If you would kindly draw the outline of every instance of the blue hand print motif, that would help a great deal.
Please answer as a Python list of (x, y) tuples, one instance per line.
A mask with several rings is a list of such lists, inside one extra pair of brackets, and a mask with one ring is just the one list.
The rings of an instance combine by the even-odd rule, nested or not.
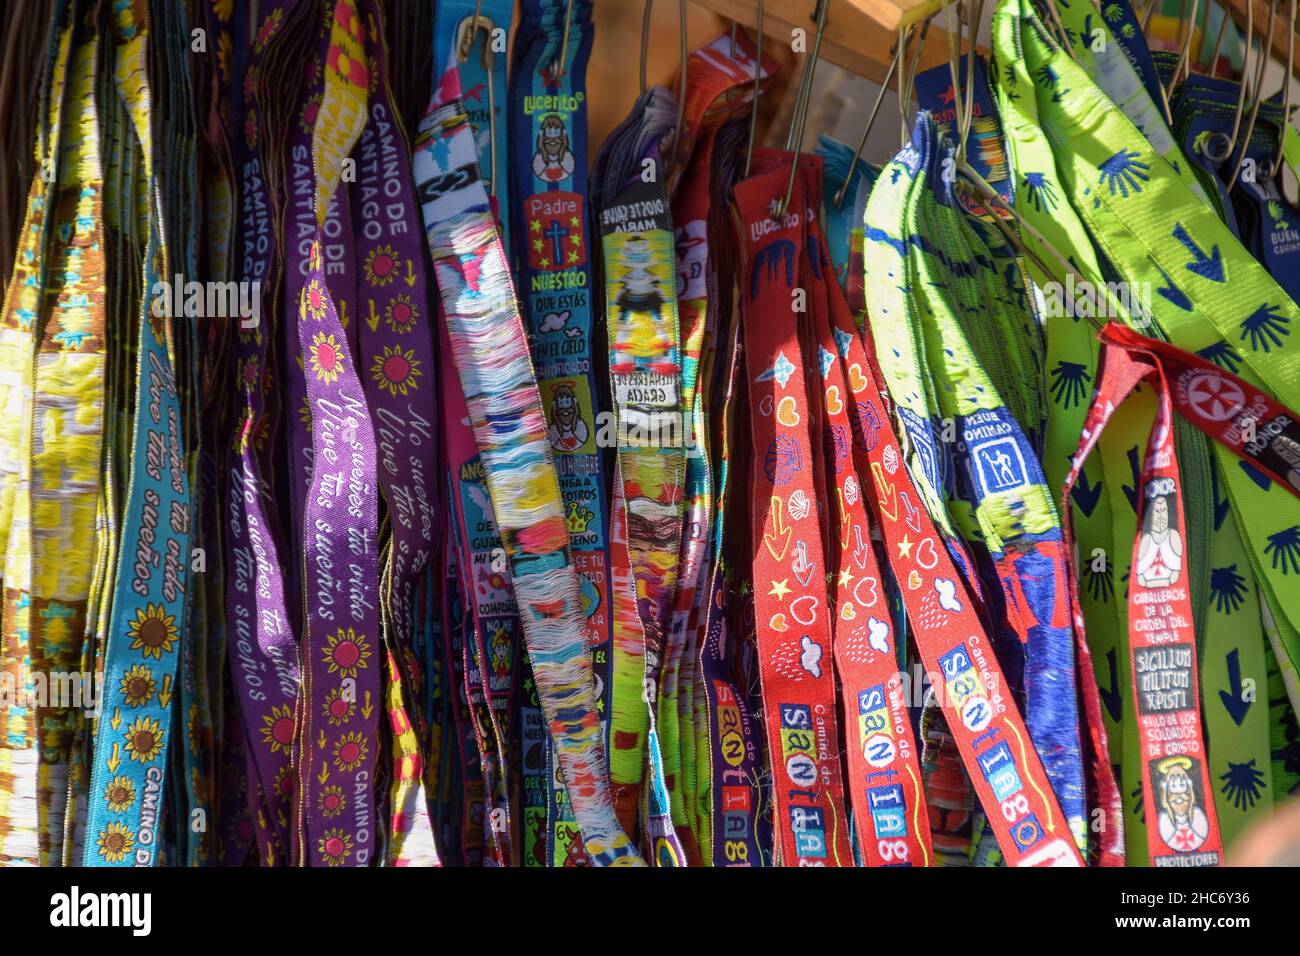
[(1057, 206), (1059, 202), (1055, 189), (1051, 183), (1046, 180), (1045, 174), (1038, 172), (1031, 172), (1024, 174), (1023, 179), (1028, 199), (1040, 212), (1051, 213)]
[(1221, 340), (1203, 349), (1198, 350), (1196, 354), (1233, 374), (1237, 373), (1242, 357), (1226, 340)]
[(1287, 528), (1268, 536), (1268, 543), (1264, 549), (1265, 554), (1269, 555), (1272, 561), (1272, 567), (1285, 575), (1292, 573), (1300, 573), (1300, 525)]
[(1241, 333), (1240, 338), (1246, 341), (1252, 350), (1257, 352), (1262, 349), (1266, 354), (1274, 347), (1282, 347), (1283, 337), (1289, 335), (1289, 318), (1280, 312), (1281, 306), (1269, 306), (1266, 302), (1240, 323)]
[(1126, 199), (1131, 192), (1136, 193), (1142, 190), (1141, 182), (1149, 181), (1149, 164), (1138, 161), (1139, 153), (1131, 150), (1121, 150), (1101, 164), (1100, 168), (1099, 184), (1109, 187), (1109, 192), (1113, 197), (1117, 192)]
[(1231, 801), (1238, 810), (1249, 810), (1254, 806), (1263, 792), (1264, 774), (1255, 767), (1255, 758), (1243, 763), (1228, 762), (1228, 770), (1218, 778), (1223, 782), (1220, 792)]
[(1238, 611), (1244, 602), (1247, 588), (1245, 578), (1237, 572), (1236, 563), (1224, 567), (1211, 569), (1210, 590), (1216, 610), (1220, 613), (1231, 615)]
[(1086, 396), (1087, 388), (1091, 378), (1085, 365), (1062, 360), (1051, 371), (1051, 380), (1050, 388), (1054, 401), (1066, 408), (1071, 408), (1080, 404)]

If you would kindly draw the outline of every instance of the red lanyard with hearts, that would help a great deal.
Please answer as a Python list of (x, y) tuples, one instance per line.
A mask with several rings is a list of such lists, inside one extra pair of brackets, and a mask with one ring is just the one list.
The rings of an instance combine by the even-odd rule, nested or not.
[(754, 453), (760, 466), (752, 470), (752, 516), (754, 531), (753, 582), (760, 671), (776, 808), (774, 824), (782, 865), (851, 866), (838, 740), (834, 677), (831, 671), (831, 632), (812, 458), (821, 451), (810, 442), (811, 417), (793, 301), (799, 293), (795, 277), (802, 259), (805, 200), (802, 184), (796, 180), (789, 210), (778, 223), (769, 216), (773, 204), (786, 192), (791, 160), (785, 156), (770, 170), (737, 184), (734, 192), (743, 231), (742, 314)]
[(875, 512), (881, 526), (887, 556), (900, 590), (919, 652), (945, 716), (946, 722), (1008, 866), (1062, 865), (1079, 867), (1083, 862), (1005, 680), (965, 582), (922, 503), (902, 458), (896, 433), (884, 406), (874, 361), (844, 313), (834, 315), (837, 358), (845, 370), (850, 421), (856, 423), (855, 456), (860, 474), (869, 475)]
[(820, 363), (820, 381), (809, 379), (829, 433), (828, 447), (838, 513), (837, 540), (828, 564), (835, 599), (833, 653), (845, 713), (851, 803), (860, 847), (869, 866), (933, 864), (930, 828), (917, 747), (909, 715), (907, 690), (898, 665), (898, 649), (879, 566), (871, 541), (862, 485), (852, 458), (854, 436), (849, 417), (845, 371), (837, 357), (841, 353), (829, 316), (835, 315), (837, 327), (853, 323), (844, 293), (830, 272), (830, 259), (811, 213), (807, 221), (808, 259), (813, 268), (812, 322)]

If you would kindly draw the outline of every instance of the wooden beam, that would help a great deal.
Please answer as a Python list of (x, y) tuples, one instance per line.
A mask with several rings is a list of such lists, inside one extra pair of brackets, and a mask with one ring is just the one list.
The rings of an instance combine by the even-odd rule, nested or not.
[[(1267, 29), (1269, 9), (1269, 0), (1221, 0), (1236, 25), (1244, 33), (1247, 16), (1247, 3), (1253, 3), (1253, 14), (1252, 32), (1255, 42), (1262, 42)], [(1289, 7), (1286, 0), (1279, 0), (1274, 24), (1271, 56), (1285, 68), (1288, 55), (1288, 42), (1287, 31), (1289, 15)], [(1293, 75), (1300, 77), (1300, 44), (1298, 44), (1293, 65)], [(1297, 13), (1297, 33), (1300, 33), (1300, 13)]]
[[(821, 58), (879, 84), (887, 74), (892, 61), (891, 51), (900, 23), (911, 23), (942, 8), (945, 0), (831, 0), (821, 50)], [(780, 43), (789, 44), (793, 29), (799, 26), (808, 32), (810, 49), (818, 0), (764, 0), (764, 35)], [(697, 4), (751, 29), (756, 25), (757, 0), (692, 0)], [(920, 70), (948, 63), (946, 36), (940, 16), (933, 25), (921, 58)], [(897, 88), (895, 77), (889, 86)]]

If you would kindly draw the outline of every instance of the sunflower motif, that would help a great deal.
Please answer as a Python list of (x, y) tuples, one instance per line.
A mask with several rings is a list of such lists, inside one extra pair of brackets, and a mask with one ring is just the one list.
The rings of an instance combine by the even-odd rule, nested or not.
[(334, 335), (321, 332), (314, 335), (311, 343), (310, 352), (312, 370), (317, 379), (328, 384), (335, 382), (341, 374), (343, 365), (342, 350)]
[(171, 653), (174, 644), (178, 637), (178, 630), (175, 623), (175, 616), (168, 614), (162, 605), (150, 603), (144, 609), (137, 609), (135, 617), (128, 625), (128, 635), (131, 639), (130, 649), (140, 651), (145, 658), (161, 660), (163, 653)]
[(109, 822), (99, 833), (97, 839), (98, 853), (108, 863), (115, 864), (123, 862), (134, 847), (134, 839), (126, 823)]
[(144, 706), (151, 701), (156, 691), (156, 683), (149, 667), (140, 663), (131, 666), (122, 677), (120, 683), (120, 690), (123, 695), (127, 706), (133, 708)]
[(323, 661), (329, 665), (329, 674), (337, 673), (342, 678), (355, 678), (359, 670), (367, 668), (371, 652), (367, 641), (364, 636), (357, 634), (352, 627), (341, 627), (337, 633), (327, 638), (327, 646), (323, 650)]
[(372, 286), (385, 287), (393, 282), (397, 274), (398, 262), (396, 253), (391, 245), (383, 244), (372, 250), (367, 256), (364, 265), (366, 279)]
[(133, 761), (147, 763), (155, 759), (161, 754), (163, 745), (163, 732), (160, 724), (156, 719), (146, 716), (142, 716), (135, 719), (127, 729), (125, 736), (125, 749)]
[(381, 354), (376, 354), (371, 370), (372, 379), (379, 387), (388, 391), (393, 396), (408, 394), (408, 390), (417, 388), (416, 380), (422, 375), (419, 360), (415, 358), (414, 349), (404, 350), (399, 346), (384, 346)]
[(287, 764), (280, 768), (273, 781), (273, 790), (285, 800), (292, 800), (294, 789), (294, 775), (292, 766)]
[(347, 733), (336, 742), (334, 749), (334, 762), (337, 769), (344, 772), (349, 772), (361, 766), (369, 756), (369, 745), (365, 736), (361, 732), (353, 731)]
[(420, 311), (411, 297), (405, 294), (398, 294), (385, 306), (384, 317), (389, 326), (395, 333), (404, 334), (411, 331), (416, 325), (420, 317)]
[(352, 718), (355, 711), (355, 702), (346, 699), (338, 688), (330, 689), (323, 706), (323, 714), (332, 726), (340, 726), (349, 722)]
[(342, 865), (352, 851), (352, 843), (351, 836), (344, 830), (335, 828), (327, 830), (318, 842), (318, 849), (324, 858), (326, 865), (332, 867)]
[(309, 316), (317, 321), (323, 321), (326, 314), (326, 291), (324, 286), (318, 279), (312, 278), (303, 289), (300, 315), (303, 319)]
[(294, 723), (293, 712), (290, 706), (286, 705), (273, 705), (270, 714), (262, 717), (262, 733), (263, 743), (270, 745), (272, 752), (288, 751), (293, 742), (294, 732)]
[(136, 789), (131, 779), (123, 775), (119, 775), (111, 778), (105, 787), (104, 796), (110, 811), (116, 813), (125, 812), (133, 805), (136, 797)]
[(319, 116), (319, 112), (322, 96), (318, 92), (308, 99), (300, 112), (299, 119), (300, 126), (304, 133), (310, 134), (313, 130)]
[(254, 51), (259, 54), (265, 49), (266, 45), (279, 29), (283, 18), (283, 12), (279, 9), (275, 9), (265, 18), (257, 33), (254, 43)]
[(341, 787), (333, 785), (323, 788), (318, 797), (318, 806), (322, 814), (328, 818), (336, 817), (343, 812), (347, 805), (346, 797)]
[(233, 10), (234, 0), (214, 0), (213, 6), (213, 10), (219, 21), (226, 23), (230, 21)]

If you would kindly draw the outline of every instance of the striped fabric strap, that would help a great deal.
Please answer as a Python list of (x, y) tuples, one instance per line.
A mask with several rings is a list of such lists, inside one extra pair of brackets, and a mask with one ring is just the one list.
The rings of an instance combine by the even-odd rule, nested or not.
[(451, 339), (453, 357), (460, 376), (498, 524), (511, 566), (512, 576), (534, 674), (561, 773), (568, 788), (588, 856), (599, 865), (639, 865), (642, 861), (614, 816), (581, 614), (578, 583), (568, 551), (568, 539), (559, 487), (546, 440), (545, 421), (505, 256), (478, 170), (476, 150), (461, 99), (459, 79), (453, 62), (446, 66), (416, 142), (415, 169), (429, 247)]

